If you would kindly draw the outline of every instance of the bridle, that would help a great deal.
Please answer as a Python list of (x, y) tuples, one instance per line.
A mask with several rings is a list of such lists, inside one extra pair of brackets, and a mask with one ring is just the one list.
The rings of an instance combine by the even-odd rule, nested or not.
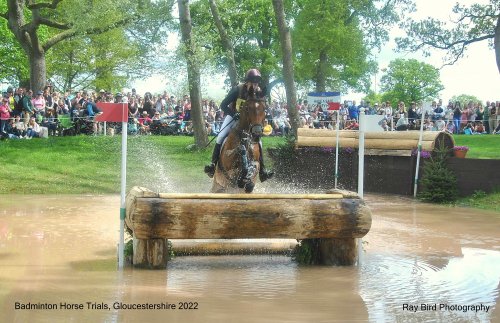
[[(246, 137), (250, 138), (250, 137), (254, 139), (254, 142), (258, 142), (258, 141), (262, 135), (263, 131), (263, 119), (261, 123), (253, 123), (249, 122), (249, 124), (247, 128), (246, 129), (242, 129), (243, 135), (242, 137)], [(263, 98), (247, 98), (246, 102), (244, 104), (240, 109), (247, 117), (248, 118), (250, 110), (250, 103), (253, 102), (257, 102), (259, 105), (263, 103), (265, 106), (266, 100)]]

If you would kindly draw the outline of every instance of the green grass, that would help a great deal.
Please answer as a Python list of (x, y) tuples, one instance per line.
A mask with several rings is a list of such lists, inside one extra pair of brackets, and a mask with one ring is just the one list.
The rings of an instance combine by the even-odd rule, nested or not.
[(500, 188), (492, 193), (488, 194), (484, 192), (480, 191), (476, 191), (473, 195), (459, 199), (456, 203), (456, 205), (461, 206), (471, 207), (483, 209), (487, 209), (495, 211), (500, 212)]
[[(19, 140), (6, 140), (0, 142), (0, 194), (45, 194), (120, 193), (121, 137), (83, 136), (75, 137), (51, 137), (47, 139)], [(203, 171), (203, 166), (209, 162), (214, 143), (204, 150), (194, 151), (187, 148), (194, 143), (193, 137), (179, 136), (132, 136), (128, 141), (127, 176), (127, 188), (137, 185), (148, 186), (161, 183), (164, 173), (175, 180), (173, 184), (185, 182), (189, 185), (195, 185), (208, 179)], [(264, 138), (265, 147), (275, 146), (285, 140), (282, 138)]]
[(456, 146), (469, 146), (470, 150), (468, 152), (466, 157), (469, 158), (494, 159), (500, 159), (500, 135), (454, 135), (455, 143)]

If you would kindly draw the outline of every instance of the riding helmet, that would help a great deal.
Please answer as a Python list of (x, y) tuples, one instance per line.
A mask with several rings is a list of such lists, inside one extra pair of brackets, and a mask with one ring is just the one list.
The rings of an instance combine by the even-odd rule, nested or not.
[(262, 79), (260, 71), (256, 69), (249, 69), (246, 74), (245, 81), (249, 81), (255, 83), (259, 83), (261, 80)]

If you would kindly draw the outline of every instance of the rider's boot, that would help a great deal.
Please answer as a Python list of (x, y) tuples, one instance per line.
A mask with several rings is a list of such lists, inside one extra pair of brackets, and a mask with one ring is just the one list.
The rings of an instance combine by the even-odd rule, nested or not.
[(267, 180), (272, 178), (274, 175), (274, 171), (270, 171), (266, 170), (264, 165), (262, 147), (260, 143), (259, 145), (260, 156), (259, 161), (260, 165), (259, 176), (260, 181), (263, 182)]
[(219, 157), (221, 149), (222, 144), (220, 144), (216, 143), (212, 156), (212, 160), (211, 164), (205, 166), (204, 171), (211, 179), (214, 176), (216, 167)]

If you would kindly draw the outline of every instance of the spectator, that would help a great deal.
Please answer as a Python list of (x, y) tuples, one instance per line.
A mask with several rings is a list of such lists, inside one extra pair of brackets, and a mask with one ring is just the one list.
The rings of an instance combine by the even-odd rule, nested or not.
[(352, 118), (354, 119), (348, 120), (346, 124), (344, 130), (357, 130), (359, 129), (359, 125), (356, 119)]
[(496, 132), (497, 122), (497, 115), (500, 115), (500, 110), (497, 109), (493, 100), (490, 104), (489, 108), (488, 106), (489, 116), (489, 128), (491, 133), (495, 133)]
[(404, 131), (408, 130), (408, 125), (409, 125), (408, 121), (405, 117), (404, 113), (398, 113), (396, 117), (398, 118), (398, 120), (396, 124), (396, 131)]
[(432, 102), (433, 110), (433, 119), (434, 121), (439, 119), (440, 118), (444, 118), (445, 114), (445, 112), (442, 106), (443, 105), (437, 105), (435, 101)]
[(21, 119), (20, 115), (18, 115), (14, 117), (13, 133), (16, 135), (21, 138), (25, 138), (24, 137), (26, 134), (26, 126), (24, 122)]
[(445, 122), (442, 118), (443, 117), (438, 117), (436, 121), (435, 120), (435, 125), (436, 131), (444, 131), (446, 127), (446, 123)]
[(54, 108), (50, 107), (51, 108), (47, 108), (47, 112), (46, 112), (43, 124), (44, 127), (47, 127), (49, 136), (54, 136), (56, 135), (56, 131), (58, 127), (57, 113), (55, 112)]
[(478, 105), (475, 111), (475, 115), (476, 115), (475, 121), (481, 121), (481, 123), (484, 122), (484, 118), (485, 110), (481, 103), (478, 103)]
[(16, 115), (22, 116), (23, 112), (22, 98), (24, 94), (24, 89), (20, 87), (21, 88), (18, 88), (14, 96), (14, 107), (11, 109), (13, 110), (11, 115), (14, 116), (18, 116)]
[(472, 123), (468, 122), (464, 128), (464, 134), (467, 135), (472, 135), (474, 133), (474, 129), (473, 128)]
[(288, 135), (290, 129), (290, 125), (288, 121), (284, 112), (280, 111), (278, 111), (273, 119), (273, 127), (276, 134), (281, 134), (282, 136), (287, 135)]
[(4, 95), (0, 104), (0, 133), (2, 133), (6, 132), (6, 128), (10, 118), (10, 114), (11, 110), (9, 106), (9, 99), (8, 95)]
[(37, 118), (44, 113), (46, 105), (46, 102), (43, 96), (43, 92), (42, 91), (38, 91), (35, 98), (32, 99), (33, 111), (36, 118)]
[(144, 135), (150, 134), (150, 124), (152, 123), (152, 119), (149, 116), (147, 111), (143, 111), (142, 115), (139, 119), (138, 121), (139, 123), (139, 133), (142, 134), (146, 134)]
[(40, 127), (37, 122), (36, 123), (35, 117), (31, 117), (29, 121), (26, 135), (26, 139), (31, 139), (34, 137), (39, 137), (40, 129)]
[(474, 134), (481, 134), (485, 133), (485, 131), (483, 123), (480, 121), (476, 121), (474, 127)]
[(263, 128), (263, 134), (264, 136), (268, 136), (272, 135), (273, 131), (272, 127), (269, 123), (268, 120), (265, 119), (264, 121)]
[(408, 111), (408, 119), (409, 127), (411, 128), (415, 128), (418, 117), (416, 110), (416, 104), (415, 102), (411, 102), (410, 107)]
[(463, 112), (461, 108), (461, 103), (458, 101), (456, 101), (453, 108), (453, 118), (454, 130), (456, 134), (459, 134), (461, 129), (461, 123)]
[(349, 108), (349, 117), (352, 121), (352, 119), (358, 120), (359, 116), (359, 106), (356, 106), (356, 102), (354, 100)]

